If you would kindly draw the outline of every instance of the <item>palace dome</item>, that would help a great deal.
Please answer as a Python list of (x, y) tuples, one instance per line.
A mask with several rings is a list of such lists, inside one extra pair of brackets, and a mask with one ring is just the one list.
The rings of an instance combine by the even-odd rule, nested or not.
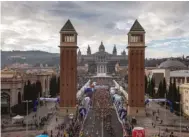
[(103, 51), (104, 53), (105, 50), (105, 48), (102, 41), (99, 47), (99, 51)]
[(186, 69), (187, 67), (185, 64), (177, 60), (175, 60), (169, 59), (161, 63), (158, 67), (158, 68), (169, 69), (173, 70), (178, 69)]

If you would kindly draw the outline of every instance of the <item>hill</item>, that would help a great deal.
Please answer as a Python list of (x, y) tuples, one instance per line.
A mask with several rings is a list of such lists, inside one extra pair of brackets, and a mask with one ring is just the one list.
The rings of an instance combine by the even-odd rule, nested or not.
[(57, 64), (59, 64), (59, 54), (57, 53), (50, 53), (42, 51), (38, 51), (32, 50), (34, 51), (1, 51), (1, 66), (4, 67), (5, 65), (9, 65), (15, 63), (26, 63), (34, 65), (41, 64), (41, 63), (43, 64), (47, 64), (51, 66), (51, 65), (53, 66)]
[[(33, 50), (29, 51), (1, 51), (1, 66), (2, 68), (7, 65), (9, 65), (15, 63), (26, 63), (31, 64), (37, 66), (39, 66), (41, 64), (48, 64), (48, 66), (54, 66), (59, 64), (60, 60), (60, 54), (58, 53), (51, 53), (43, 51)], [(168, 58), (155, 59), (155, 58), (153, 59), (145, 59), (145, 66), (148, 67), (154, 67), (158, 65), (162, 62), (168, 59)], [(174, 59), (176, 59), (182, 62), (188, 66), (189, 64), (189, 57), (183, 58), (178, 57)]]

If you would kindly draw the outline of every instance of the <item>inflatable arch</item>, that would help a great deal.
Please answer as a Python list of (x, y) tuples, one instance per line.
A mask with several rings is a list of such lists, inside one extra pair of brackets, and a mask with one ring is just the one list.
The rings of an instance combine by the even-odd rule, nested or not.
[[(60, 98), (42, 98), (44, 97), (38, 99), (41, 101), (45, 101), (52, 102), (60, 103)], [(38, 100), (35, 100), (33, 105), (34, 107), (33, 106), (33, 111), (36, 112), (37, 111), (37, 107), (39, 103)]]
[(91, 92), (95, 91), (94, 90), (93, 88), (85, 88), (84, 92), (85, 94)]
[(154, 102), (167, 102), (170, 106), (170, 111), (173, 112), (173, 105), (171, 101), (166, 99), (146, 99), (145, 104), (145, 105), (148, 104), (148, 103), (153, 101)]

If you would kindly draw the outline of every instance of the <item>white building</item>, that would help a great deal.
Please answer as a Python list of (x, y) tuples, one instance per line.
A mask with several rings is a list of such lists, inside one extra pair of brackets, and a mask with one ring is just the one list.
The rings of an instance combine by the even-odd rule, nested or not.
[(24, 80), (23, 82), (23, 77), (21, 77), (21, 75), (15, 71), (11, 70), (7, 68), (5, 68), (5, 69), (1, 71), (1, 113), (10, 113), (11, 111), (11, 107), (17, 104), (22, 100), (23, 90)]
[(11, 106), (12, 108), (15, 104), (16, 105), (23, 100), (23, 92), (25, 81), (26, 83), (29, 79), (32, 84), (38, 80), (41, 82), (42, 90), (42, 96), (50, 95), (49, 94), (49, 90), (50, 80), (53, 74), (54, 76), (55, 74), (56, 73), (52, 70), (50, 70), (44, 69), (46, 70), (40, 69), (41, 70), (32, 69), (25, 71), (17, 70), (13, 70), (9, 68), (4, 68), (6, 69), (1, 70), (1, 107), (2, 113), (11, 113)]
[(189, 83), (185, 83), (185, 84), (180, 85), (180, 89), (182, 104), (181, 102), (182, 106), (182, 111), (183, 111), (185, 115), (189, 116)]
[(154, 70), (149, 70), (147, 73), (149, 74), (149, 78), (150, 77), (154, 76), (152, 77), (155, 78), (155, 84), (157, 88), (159, 84), (163, 79), (165, 77), (167, 84), (169, 84), (170, 80), (173, 84), (175, 78), (176, 84), (178, 86), (185, 83), (189, 83), (189, 70), (181, 70), (171, 71), (168, 69), (152, 69)]

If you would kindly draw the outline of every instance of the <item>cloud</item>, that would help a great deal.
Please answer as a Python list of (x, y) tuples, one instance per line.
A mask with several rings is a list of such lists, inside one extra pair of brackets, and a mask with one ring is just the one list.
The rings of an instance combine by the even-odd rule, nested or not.
[[(188, 40), (189, 36), (189, 2), (74, 2), (24, 2), (1, 2), (1, 49), (4, 50), (31, 50), (29, 49), (44, 50), (50, 52), (59, 52), (59, 32), (62, 27), (69, 17), (78, 34), (78, 45), (83, 53), (86, 54), (87, 45), (91, 45), (92, 54), (97, 51), (101, 41), (103, 42), (107, 51), (112, 53), (113, 45), (116, 44), (119, 53), (124, 50), (126, 50), (128, 40), (127, 34), (135, 20), (138, 19), (146, 32), (146, 45), (148, 46), (146, 49), (146, 57), (157, 57), (168, 56), (170, 55), (175, 56), (184, 54), (188, 56), (189, 50)], [(167, 56), (166, 52), (172, 52)]]

